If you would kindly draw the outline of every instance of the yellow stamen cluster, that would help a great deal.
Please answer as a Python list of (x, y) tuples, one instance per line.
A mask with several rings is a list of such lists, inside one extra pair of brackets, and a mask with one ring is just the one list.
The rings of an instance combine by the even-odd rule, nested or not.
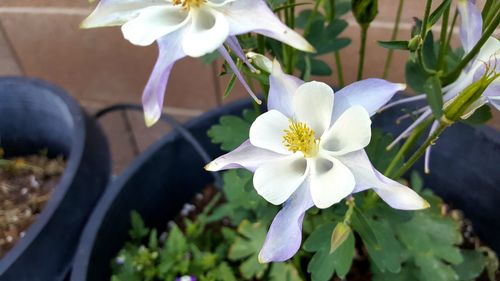
[(311, 157), (315, 155), (317, 151), (319, 141), (315, 137), (315, 132), (305, 124), (301, 122), (295, 122), (291, 121), (288, 129), (284, 130), (283, 143), (286, 148), (290, 151), (294, 153), (298, 151), (302, 152), (306, 157)]
[(206, 0), (173, 0), (173, 5), (182, 5), (182, 6), (184, 10), (188, 10), (193, 7), (197, 8), (202, 4), (206, 2)]

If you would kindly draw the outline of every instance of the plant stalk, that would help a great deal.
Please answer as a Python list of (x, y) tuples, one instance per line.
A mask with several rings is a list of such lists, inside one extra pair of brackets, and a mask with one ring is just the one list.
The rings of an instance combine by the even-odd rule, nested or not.
[[(399, 3), (396, 16), (395, 23), (392, 33), (391, 37), (391, 41), (395, 41), (397, 37), (398, 32), (401, 19), (402, 12), (404, 4), (404, 0), (399, 0)], [(383, 77), (385, 79), (387, 78), (392, 61), (393, 53), (394, 49), (389, 49), (384, 68)]]
[(437, 66), (437, 71), (443, 70), (445, 58), (448, 48), (447, 41), (447, 35), (449, 16), (451, 7), (449, 5), (445, 10), (443, 14), (441, 30), (440, 35), (440, 46), (438, 59)]
[(360, 56), (358, 68), (357, 79), (358, 81), (362, 79), (363, 75), (364, 59), (365, 61), (366, 46), (367, 34), (369, 25), (361, 25), (361, 43), (359, 53)]

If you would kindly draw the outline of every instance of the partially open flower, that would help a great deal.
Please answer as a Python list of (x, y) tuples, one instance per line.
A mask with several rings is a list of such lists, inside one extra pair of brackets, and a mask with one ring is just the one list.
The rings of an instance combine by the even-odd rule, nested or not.
[(379, 79), (370, 79), (351, 84), (335, 94), (329, 85), (318, 82), (305, 83), (282, 72), (279, 64), (275, 61), (270, 79), (270, 89), (268, 107), (269, 111), (258, 117), (250, 128), (250, 139), (235, 150), (213, 161), (205, 169), (213, 171), (243, 167), (255, 173), (253, 179), (254, 187), (260, 195), (273, 204), (285, 204), (274, 220), (260, 255), (261, 262), (284, 261), (293, 256), (300, 246), (301, 240), (301, 227), (304, 213), (314, 205), (319, 208), (328, 208), (353, 193), (372, 188), (393, 208), (409, 210), (428, 208), (428, 203), (409, 188), (385, 177), (372, 166), (364, 150), (371, 140), (371, 116), (397, 92), (405, 88), (403, 84), (395, 84)]
[(174, 63), (185, 56), (199, 57), (218, 50), (228, 63), (250, 94), (259, 101), (243, 78), (223, 44), (226, 43), (242, 61), (248, 62), (235, 36), (250, 32), (256, 32), (283, 42), (301, 50), (311, 52), (315, 49), (303, 38), (297, 33), (282, 23), (278, 19), (269, 8), (264, 0), (113, 0), (101, 0), (95, 11), (81, 24), (82, 28), (90, 28), (108, 26), (121, 26), (124, 37), (134, 44), (144, 46), (158, 42), (160, 54), (152, 74), (143, 94), (143, 102), (145, 109), (145, 117), (147, 125), (152, 125), (159, 119), (162, 111), (164, 94), (169, 76)]

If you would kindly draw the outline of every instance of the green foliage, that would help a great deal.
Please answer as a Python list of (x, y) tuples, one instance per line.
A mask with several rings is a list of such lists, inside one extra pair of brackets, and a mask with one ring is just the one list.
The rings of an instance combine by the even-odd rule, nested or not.
[(221, 149), (227, 151), (233, 150), (243, 143), (248, 137), (249, 130), (251, 125), (258, 115), (257, 111), (251, 110), (246, 110), (242, 112), (242, 117), (230, 115), (227, 115), (220, 118), (220, 124), (215, 125), (208, 131), (208, 135), (212, 140), (213, 143), (221, 144)]
[(426, 81), (423, 87), (426, 95), (428, 104), (431, 108), (435, 118), (438, 120), (440, 119), (443, 113), (443, 100), (442, 87), (440, 79), (436, 76), (430, 76)]
[(383, 47), (387, 49), (410, 50), (409, 49), (409, 41), (378, 41), (378, 44)]
[(479, 125), (484, 124), (489, 121), (492, 117), (491, 107), (487, 105), (484, 105), (476, 110), (470, 117), (464, 120), (461, 120), (461, 122), (466, 124), (473, 125)]
[[(395, 157), (398, 151), (397, 145), (394, 149), (388, 150), (386, 148), (393, 140), (392, 135), (385, 133), (380, 129), (374, 128), (372, 131), (372, 137), (369, 145), (365, 149), (366, 152), (372, 164), (377, 170), (381, 171), (385, 171), (391, 162)], [(402, 167), (403, 163), (403, 159), (397, 163), (396, 168)]]

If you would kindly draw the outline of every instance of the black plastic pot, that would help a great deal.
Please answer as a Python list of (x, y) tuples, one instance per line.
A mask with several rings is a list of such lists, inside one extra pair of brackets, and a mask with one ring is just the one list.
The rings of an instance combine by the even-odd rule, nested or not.
[[(142, 215), (147, 225), (164, 229), (166, 223), (177, 214), (184, 203), (189, 202), (196, 193), (213, 181), (213, 177), (202, 169), (204, 163), (187, 141), (179, 134), (174, 132), (166, 136), (138, 158), (123, 174), (113, 182), (102, 198), (88, 223), (82, 236), (75, 260), (71, 281), (108, 281), (110, 277), (110, 262), (128, 238), (130, 212), (135, 209)], [(500, 182), (500, 173), (494, 173), (500, 154), (500, 141), (497, 134), (489, 134), (460, 124), (449, 130), (436, 147), (432, 159), (432, 165), (436, 173), (426, 178), (426, 185), (437, 188), (436, 192), (466, 212), (467, 216), (472, 219), (481, 237), (498, 251), (500, 244), (496, 238), (500, 236), (500, 221), (496, 217), (500, 210), (500, 206), (495, 202), (500, 202), (500, 190), (497, 186)], [(222, 115), (229, 114), (239, 115), (243, 109), (250, 106), (249, 101), (240, 101), (210, 112), (190, 122), (186, 126), (214, 158), (222, 153), (216, 145), (211, 144), (206, 132)], [(394, 120), (395, 112), (389, 112), (380, 119)], [(389, 126), (389, 132), (397, 129)]]
[(90, 214), (107, 184), (110, 174), (110, 155), (105, 137), (95, 121), (85, 114), (73, 98), (68, 95), (61, 89), (42, 81), (26, 78), (0, 78), (0, 146), (6, 151), (6, 157), (34, 154), (46, 148), (50, 157), (64, 155), (67, 162), (64, 172), (50, 199), (37, 219), (28, 229), (25, 236), (0, 261), (0, 281), (62, 281), (69, 272), (80, 234)]

